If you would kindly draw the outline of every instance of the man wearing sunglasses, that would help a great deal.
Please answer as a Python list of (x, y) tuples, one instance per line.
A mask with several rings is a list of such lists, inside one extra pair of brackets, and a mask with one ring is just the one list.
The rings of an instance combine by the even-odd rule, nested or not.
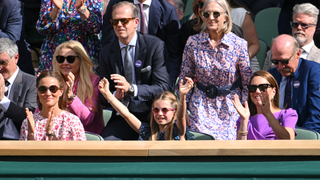
[[(293, 19), (290, 23), (292, 30), (292, 34), (294, 38), (298, 41), (299, 46), (302, 50), (301, 57), (308, 60), (314, 61), (320, 63), (320, 49), (316, 47), (313, 38), (316, 29), (315, 25), (317, 24), (319, 11), (317, 7), (316, 7), (310, 3), (302, 3), (304, 4), (299, 4), (294, 6), (293, 11)], [(271, 51), (268, 51), (265, 60), (263, 68), (263, 70), (268, 70), (276, 66), (272, 63), (272, 58)]]
[[(169, 76), (165, 64), (167, 57), (168, 57), (164, 42), (154, 36), (142, 33), (136, 30), (139, 24), (138, 10), (134, 4), (126, 1), (122, 1), (114, 5), (112, 15), (111, 23), (116, 34), (117, 38), (103, 48), (100, 59), (100, 76), (107, 78), (110, 83), (110, 91), (115, 93), (116, 98), (122, 101), (122, 103), (128, 107), (129, 111), (135, 115), (140, 121), (148, 123), (149, 119), (148, 117), (151, 110), (151, 104), (156, 95), (166, 90), (170, 90), (169, 81)], [(138, 135), (121, 116), (118, 115), (114, 110), (112, 116), (107, 125), (104, 129), (101, 134), (106, 140), (134, 140), (138, 139)], [(100, 99), (102, 104), (106, 106), (110, 106), (101, 94)]]
[(315, 62), (306, 60), (301, 58), (301, 51), (297, 42), (296, 39), (288, 35), (280, 35), (272, 42), (271, 50), (274, 62), (276, 68), (269, 70), (276, 80), (279, 86), (279, 107), (282, 109), (286, 109), (291, 108), (296, 110), (299, 118), (296, 126), (314, 130), (320, 133), (320, 64)]
[(19, 57), (18, 48), (14, 41), (7, 38), (0, 38), (0, 104), (0, 140), (10, 140), (19, 139), (20, 129), (22, 123), (26, 116), (25, 108), (29, 108), (29, 110), (34, 111), (37, 106), (36, 97), (37, 99), (36, 80), (35, 82), (36, 77), (28, 74), (20, 70), (17, 65)]

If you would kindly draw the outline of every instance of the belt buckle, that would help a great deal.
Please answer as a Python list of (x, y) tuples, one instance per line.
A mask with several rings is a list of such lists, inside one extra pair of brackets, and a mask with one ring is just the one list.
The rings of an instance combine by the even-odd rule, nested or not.
[(212, 99), (216, 97), (216, 95), (217, 97), (219, 92), (218, 88), (214, 85), (208, 85), (206, 88), (206, 92), (205, 92), (207, 97), (208, 97)]

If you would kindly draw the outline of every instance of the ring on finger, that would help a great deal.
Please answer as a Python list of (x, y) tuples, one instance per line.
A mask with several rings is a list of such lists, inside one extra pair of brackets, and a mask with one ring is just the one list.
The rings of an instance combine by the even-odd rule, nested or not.
[(262, 103), (263, 107), (265, 104), (266, 103)]

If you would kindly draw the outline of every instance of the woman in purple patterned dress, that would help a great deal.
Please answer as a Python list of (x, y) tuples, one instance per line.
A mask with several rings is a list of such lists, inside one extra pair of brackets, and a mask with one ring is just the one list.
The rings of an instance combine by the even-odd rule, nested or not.
[(40, 53), (40, 58), (38, 72), (45, 70), (52, 70), (52, 57), (57, 46), (62, 43), (71, 40), (80, 41), (85, 48), (94, 66), (94, 70), (97, 74), (98, 66), (99, 52), (101, 48), (101, 42), (99, 36), (100, 31), (102, 27), (103, 0), (43, 0), (41, 6), (39, 18), (36, 27), (39, 33), (45, 36)]
[(204, 19), (202, 26), (202, 30), (199, 34), (189, 37), (184, 50), (181, 74), (180, 78), (193, 77), (197, 77), (197, 84), (192, 94), (190, 93), (186, 100), (189, 102), (190, 118), (190, 125), (191, 130), (212, 135), (218, 140), (236, 140), (236, 122), (239, 117), (238, 113), (232, 103), (233, 97), (236, 93), (244, 103), (247, 98), (247, 85), (252, 74), (247, 47), (247, 42), (230, 32), (232, 25), (228, 3), (224, 0), (207, 0), (204, 5), (202, 10)]

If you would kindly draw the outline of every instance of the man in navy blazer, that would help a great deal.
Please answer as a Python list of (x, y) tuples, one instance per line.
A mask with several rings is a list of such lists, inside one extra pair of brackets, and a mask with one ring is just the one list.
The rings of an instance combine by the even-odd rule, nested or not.
[[(170, 89), (169, 82), (169, 75), (166, 68), (165, 63), (168, 56), (166, 50), (164, 42), (154, 36), (141, 33), (135, 30), (139, 23), (137, 7), (130, 2), (124, 1), (116, 4), (113, 10), (114, 28), (117, 38), (105, 46), (100, 53), (100, 76), (107, 78), (110, 83), (110, 91), (115, 93), (115, 97), (124, 103), (128, 107), (129, 111), (135, 115), (140, 121), (149, 123), (149, 117), (153, 100), (155, 96), (164, 91)], [(114, 111), (111, 118), (101, 134), (106, 140), (134, 140), (138, 139), (138, 135), (127, 123), (123, 118)], [(128, 80), (126, 74), (128, 71), (125, 63), (127, 54), (126, 47), (130, 46), (129, 52), (133, 66), (130, 71), (133, 69), (133, 77), (129, 76)], [(109, 106), (105, 98), (100, 94), (100, 98), (102, 105)], [(123, 95), (124, 95), (130, 98), (129, 104), (126, 104)], [(133, 79), (132, 83), (129, 82), (131, 78)]]
[(320, 64), (315, 62), (306, 60), (300, 57), (301, 51), (297, 42), (292, 36), (286, 35), (279, 35), (273, 42), (271, 48), (272, 55), (275, 66), (275, 68), (268, 70), (275, 78), (279, 86), (279, 107), (283, 109), (285, 89), (287, 82), (286, 77), (292, 76), (290, 83), (291, 83), (291, 107), (297, 111), (299, 118), (296, 126), (305, 128), (313, 130), (320, 132)]
[[(145, 8), (149, 2), (150, 4), (149, 11), (148, 26), (148, 34), (154, 35), (164, 41), (168, 51), (169, 56), (167, 64), (167, 68), (170, 75), (170, 85), (173, 89), (176, 79), (180, 72), (181, 60), (182, 58), (180, 53), (181, 51), (181, 47), (179, 39), (179, 31), (180, 25), (178, 17), (174, 6), (169, 3), (165, 0), (126, 0), (126, 1), (134, 3), (137, 7), (140, 3), (144, 3)], [(112, 26), (110, 22), (112, 9), (112, 6), (117, 3), (124, 0), (110, 0), (105, 14), (103, 18), (104, 24), (103, 22), (102, 37), (102, 43), (103, 47), (108, 43), (113, 41), (115, 37), (115, 33)], [(138, 28), (139, 31), (140, 24)]]

